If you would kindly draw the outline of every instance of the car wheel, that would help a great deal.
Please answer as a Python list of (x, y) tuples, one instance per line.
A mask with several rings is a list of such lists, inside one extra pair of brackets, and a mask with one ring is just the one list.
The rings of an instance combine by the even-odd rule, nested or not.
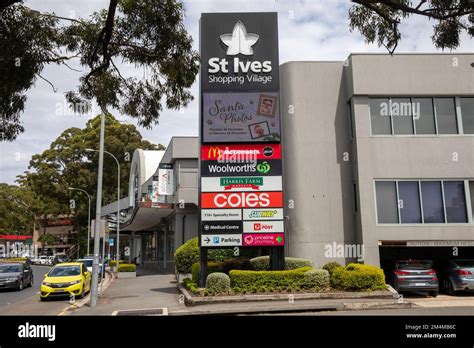
[(444, 288), (447, 294), (452, 296), (455, 295), (455, 291), (451, 281), (448, 279), (446, 279), (444, 283)]
[(82, 299), (83, 297), (84, 299), (85, 293), (85, 285), (83, 284), (82, 288), (81, 293), (78, 297)]
[(30, 279), (29, 287), (32, 287), (34, 284), (34, 279), (32, 275)]
[(19, 291), (23, 290), (24, 284), (23, 283), (23, 279), (20, 279), (19, 285), (18, 286), (18, 290), (21, 290)]
[(429, 295), (433, 297), (437, 297), (438, 295), (438, 291), (432, 291), (428, 293), (430, 294)]

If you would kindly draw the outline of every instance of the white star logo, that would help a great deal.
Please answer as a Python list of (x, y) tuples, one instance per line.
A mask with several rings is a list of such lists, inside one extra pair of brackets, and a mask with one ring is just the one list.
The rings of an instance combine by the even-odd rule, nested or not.
[(253, 51), (252, 46), (259, 40), (259, 35), (255, 34), (248, 34), (246, 29), (243, 23), (239, 20), (234, 26), (232, 34), (224, 34), (220, 36), (220, 38), (224, 44), (228, 47), (227, 54), (232, 56), (240, 54), (247, 55), (253, 55)]

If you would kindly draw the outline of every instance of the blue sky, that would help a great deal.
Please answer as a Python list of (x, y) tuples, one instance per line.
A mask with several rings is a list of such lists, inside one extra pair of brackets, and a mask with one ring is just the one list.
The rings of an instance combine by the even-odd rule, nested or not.
[[(184, 0), (186, 12), (185, 26), (194, 38), (194, 46), (198, 48), (199, 18), (202, 12), (262, 12), (267, 11), (278, 12), (280, 63), (297, 60), (345, 60), (350, 53), (359, 52), (386, 52), (384, 48), (379, 48), (375, 45), (367, 45), (359, 33), (349, 31), (347, 13), (352, 4), (347, 0)], [(53, 82), (58, 91), (54, 93), (49, 85), (40, 79), (28, 93), (27, 107), (22, 117), (25, 132), (12, 143), (0, 143), (0, 182), (13, 183), (17, 175), (22, 174), (27, 168), (32, 155), (43, 151), (49, 147), (50, 143), (60, 135), (62, 131), (70, 127), (83, 127), (87, 121), (98, 113), (97, 109), (89, 115), (74, 114), (65, 108), (63, 92), (76, 88), (79, 73), (71, 71), (64, 67), (46, 67), (42, 75)], [(167, 145), (173, 135), (198, 135), (198, 87), (196, 83), (192, 89), (195, 99), (186, 109), (179, 111), (164, 110), (160, 118), (160, 122), (152, 130), (140, 129), (143, 136), (152, 142)], [(431, 39), (433, 22), (421, 17), (412, 17), (402, 27), (402, 41), (397, 49), (397, 53), (414, 52), (441, 52), (433, 47)], [(87, 17), (95, 10), (108, 7), (108, 0), (90, 0), (78, 2), (77, 0), (25, 0), (24, 3), (31, 8), (44, 12), (54, 12), (59, 15), (69, 17)], [(471, 40), (464, 34), (461, 46), (456, 52), (472, 52), (474, 47)], [(125, 76), (144, 74), (128, 66), (121, 66)], [(118, 119), (135, 124), (133, 119), (114, 113)]]

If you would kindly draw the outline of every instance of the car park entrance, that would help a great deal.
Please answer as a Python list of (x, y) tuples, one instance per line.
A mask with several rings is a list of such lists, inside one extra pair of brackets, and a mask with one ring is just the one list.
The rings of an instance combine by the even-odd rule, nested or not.
[[(387, 280), (397, 291), (419, 292), (427, 292), (431, 294), (437, 294), (436, 290), (430, 289), (426, 290), (425, 287), (438, 283), (438, 291), (451, 295), (468, 291), (474, 293), (474, 247), (470, 246), (418, 246), (382, 245), (379, 248), (381, 266), (384, 270)], [(414, 276), (423, 273), (429, 274), (431, 283), (426, 282), (419, 279), (414, 279)]]

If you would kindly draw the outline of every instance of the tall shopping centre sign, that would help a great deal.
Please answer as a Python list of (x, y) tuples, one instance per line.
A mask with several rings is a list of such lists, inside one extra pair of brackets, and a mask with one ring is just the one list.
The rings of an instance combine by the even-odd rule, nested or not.
[(201, 267), (206, 267), (205, 261), (208, 248), (225, 247), (268, 247), (276, 268), (281, 266), (285, 236), (283, 217), (282, 162), (279, 81), (278, 27), (277, 13), (206, 13), (201, 15), (200, 28), (201, 77), (200, 110), (200, 227)]

